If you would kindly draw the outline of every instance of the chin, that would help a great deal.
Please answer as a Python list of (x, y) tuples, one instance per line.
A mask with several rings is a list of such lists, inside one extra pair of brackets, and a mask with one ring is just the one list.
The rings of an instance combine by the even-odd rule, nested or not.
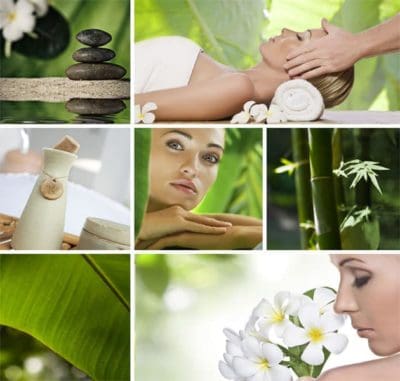
[(390, 356), (400, 352), (400, 344), (390, 345), (392, 344), (385, 343), (373, 342), (369, 341), (369, 347), (372, 352), (376, 355), (381, 356)]

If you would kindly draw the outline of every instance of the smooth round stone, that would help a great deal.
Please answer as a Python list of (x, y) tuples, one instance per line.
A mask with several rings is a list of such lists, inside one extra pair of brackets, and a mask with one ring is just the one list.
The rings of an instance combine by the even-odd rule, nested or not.
[(69, 100), (66, 104), (66, 109), (71, 112), (83, 115), (102, 115), (115, 114), (120, 112), (126, 108), (126, 107), (123, 101), (119, 99), (80, 99), (76, 98)]
[(115, 56), (115, 51), (105, 48), (81, 48), (73, 53), (72, 57), (75, 61), (85, 63), (97, 63), (112, 60)]
[(69, 79), (74, 80), (115, 80), (120, 79), (126, 74), (126, 70), (121, 66), (115, 64), (107, 63), (79, 63), (71, 66), (66, 70), (66, 74)]
[(96, 29), (86, 29), (88, 30), (83, 30), (79, 32), (76, 36), (77, 40), (83, 44), (86, 45), (94, 47), (104, 45), (111, 41), (112, 37), (110, 34), (102, 30)]

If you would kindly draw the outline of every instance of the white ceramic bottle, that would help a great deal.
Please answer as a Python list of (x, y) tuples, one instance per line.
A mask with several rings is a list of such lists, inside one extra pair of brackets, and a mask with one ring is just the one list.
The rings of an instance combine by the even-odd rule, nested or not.
[(15, 232), (12, 239), (12, 247), (17, 250), (60, 250), (63, 241), (65, 218), (67, 187), (67, 182), (72, 165), (78, 156), (73, 153), (58, 149), (50, 148), (43, 148), (44, 159), (43, 170), (39, 176), (19, 221)]

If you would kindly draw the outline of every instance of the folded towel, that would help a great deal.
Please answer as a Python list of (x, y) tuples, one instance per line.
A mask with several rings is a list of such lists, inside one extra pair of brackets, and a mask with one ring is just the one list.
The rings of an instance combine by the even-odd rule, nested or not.
[(309, 82), (302, 79), (294, 79), (283, 83), (278, 87), (270, 104), (277, 104), (289, 121), (311, 121), (319, 119), (324, 110), (324, 104), (323, 99), (318, 89)]

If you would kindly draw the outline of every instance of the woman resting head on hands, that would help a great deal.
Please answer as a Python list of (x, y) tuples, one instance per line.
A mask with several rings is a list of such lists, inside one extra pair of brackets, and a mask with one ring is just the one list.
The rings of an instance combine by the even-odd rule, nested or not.
[[(157, 120), (216, 120), (230, 117), (242, 110), (244, 103), (251, 100), (261, 103), (270, 103), (278, 86), (291, 78), (284, 67), (287, 55), (294, 49), (307, 45), (311, 41), (326, 36), (324, 29), (314, 29), (298, 32), (283, 28), (281, 34), (261, 43), (259, 50), (262, 59), (254, 67), (244, 70), (240, 70), (221, 64), (202, 51), (200, 47), (189, 39), (177, 36), (163, 37), (142, 41), (136, 44), (135, 102), (143, 106), (146, 102), (154, 102), (159, 107), (155, 112)], [(350, 92), (354, 79), (354, 69), (350, 68), (334, 74), (325, 74), (309, 81), (321, 92), (326, 108), (332, 107), (342, 102)]]
[[(327, 371), (318, 378), (319, 381), (396, 381), (400, 380), (400, 255), (383, 255), (379, 254), (363, 255), (353, 255), (342, 254), (331, 256), (331, 260), (340, 272), (340, 284), (335, 305), (335, 312), (349, 314), (353, 328), (357, 330), (359, 336), (368, 340), (369, 347), (373, 353), (383, 358), (362, 363), (349, 365)], [(309, 381), (314, 379), (304, 376), (300, 381)]]
[(183, 128), (176, 129), (158, 128), (152, 130), (152, 139), (150, 156), (149, 181), (149, 197), (146, 211), (136, 245), (136, 249), (161, 249), (169, 247), (178, 247), (196, 249), (234, 249), (253, 248), (262, 241), (262, 222), (256, 218), (227, 214), (201, 215), (189, 212), (200, 203), (217, 177), (219, 164), (224, 152), (224, 128)]

